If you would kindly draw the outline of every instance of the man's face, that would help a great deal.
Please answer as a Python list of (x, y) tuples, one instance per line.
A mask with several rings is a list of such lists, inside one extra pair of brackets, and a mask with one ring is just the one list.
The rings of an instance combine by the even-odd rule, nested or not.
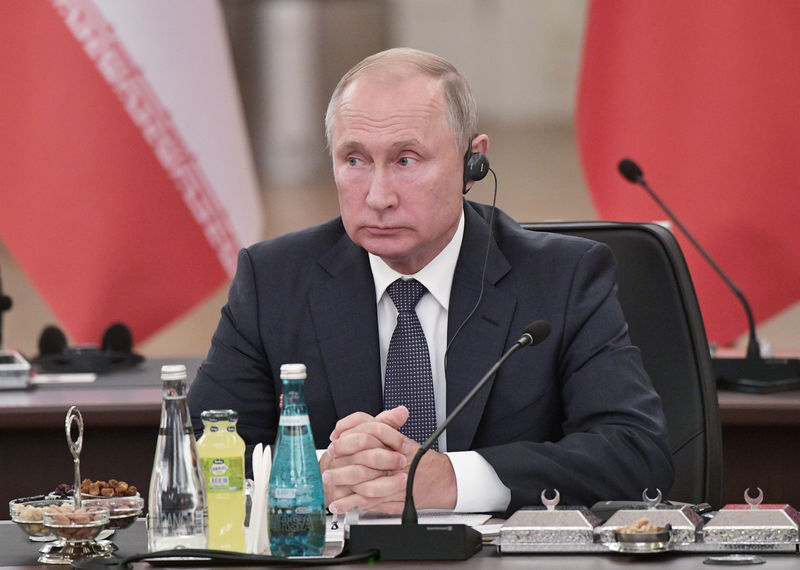
[(392, 78), (374, 72), (359, 78), (347, 87), (342, 95), (331, 133), (331, 148), (341, 216), (347, 233), (354, 242), (382, 259), (398, 272), (408, 274), (417, 272), (435, 257), (447, 244), (455, 233), (462, 211), (463, 155), (466, 149), (457, 149), (453, 133), (447, 120), (447, 111), (440, 81), (420, 74)]

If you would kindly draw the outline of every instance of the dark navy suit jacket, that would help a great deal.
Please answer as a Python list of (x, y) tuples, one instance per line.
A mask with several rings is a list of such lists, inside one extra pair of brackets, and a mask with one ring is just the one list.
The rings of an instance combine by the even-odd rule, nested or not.
[[(448, 451), (474, 450), (484, 456), (511, 491), (510, 511), (538, 503), (542, 490), (559, 489), (562, 504), (590, 505), (601, 499), (639, 499), (645, 488), (669, 491), (672, 479), (672, 467), (661, 403), (642, 366), (638, 349), (630, 344), (625, 320), (617, 299), (613, 257), (607, 246), (583, 239), (524, 230), (498, 210), (492, 237), (483, 300), (450, 347), (446, 371), (448, 412), (454, 408), (532, 320), (545, 319), (553, 326), (551, 334), (542, 344), (518, 351), (447, 429)], [(317, 448), (325, 448), (337, 420), (358, 410), (377, 415), (383, 408), (375, 294), (367, 253), (349, 239), (339, 218), (312, 228), (256, 244), (240, 252), (237, 272), (207, 357), (189, 391), (189, 402), (195, 428), (200, 428), (199, 414), (205, 409), (233, 408), (239, 412), (239, 431), (249, 445), (274, 442), (279, 416), (280, 364), (305, 362), (308, 372), (306, 391), (310, 420)], [(449, 314), (448, 339), (465, 319), (478, 298), (487, 242), (489, 207), (465, 201), (465, 233), (453, 281)]]

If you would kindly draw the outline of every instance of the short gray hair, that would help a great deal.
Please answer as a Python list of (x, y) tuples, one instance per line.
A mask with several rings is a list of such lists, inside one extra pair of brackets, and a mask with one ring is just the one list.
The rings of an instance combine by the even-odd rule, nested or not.
[(442, 81), (448, 113), (448, 120), (457, 146), (466, 152), (471, 140), (477, 133), (477, 107), (468, 82), (450, 62), (440, 56), (411, 48), (393, 48), (370, 56), (358, 63), (343, 76), (332, 93), (325, 116), (325, 128), (327, 143), (330, 148), (333, 124), (343, 91), (357, 78), (368, 71), (384, 68), (397, 67), (406, 67)]

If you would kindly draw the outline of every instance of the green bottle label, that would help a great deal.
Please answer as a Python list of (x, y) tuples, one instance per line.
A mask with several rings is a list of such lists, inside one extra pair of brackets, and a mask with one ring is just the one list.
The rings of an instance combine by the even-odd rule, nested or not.
[(208, 492), (236, 492), (241, 491), (244, 487), (244, 479), (243, 458), (239, 457), (229, 457), (225, 458), (202, 458), (201, 462)]

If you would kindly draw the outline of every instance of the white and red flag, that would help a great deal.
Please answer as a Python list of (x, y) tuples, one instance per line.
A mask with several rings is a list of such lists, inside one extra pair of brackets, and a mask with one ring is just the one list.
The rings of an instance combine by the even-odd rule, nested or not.
[[(622, 158), (632, 158), (642, 167), (646, 180), (726, 271), (750, 301), (757, 321), (765, 320), (800, 300), (800, 41), (800, 2), (793, 0), (673, 0), (669, 1), (607, 0), (591, 2), (578, 97), (577, 134), (583, 168), (596, 208), (603, 219), (657, 221), (667, 218), (643, 190), (629, 185), (616, 170)], [(726, 345), (748, 329), (743, 308), (715, 272), (676, 229), (691, 271), (710, 340)]]
[(95, 342), (112, 321), (128, 323), (138, 343), (216, 291), (234, 272), (237, 249), (261, 238), (261, 211), (258, 189), (221, 10), (214, 0), (3, 0), (0, 4), (0, 196), (0, 238), (37, 289), (74, 342)]

